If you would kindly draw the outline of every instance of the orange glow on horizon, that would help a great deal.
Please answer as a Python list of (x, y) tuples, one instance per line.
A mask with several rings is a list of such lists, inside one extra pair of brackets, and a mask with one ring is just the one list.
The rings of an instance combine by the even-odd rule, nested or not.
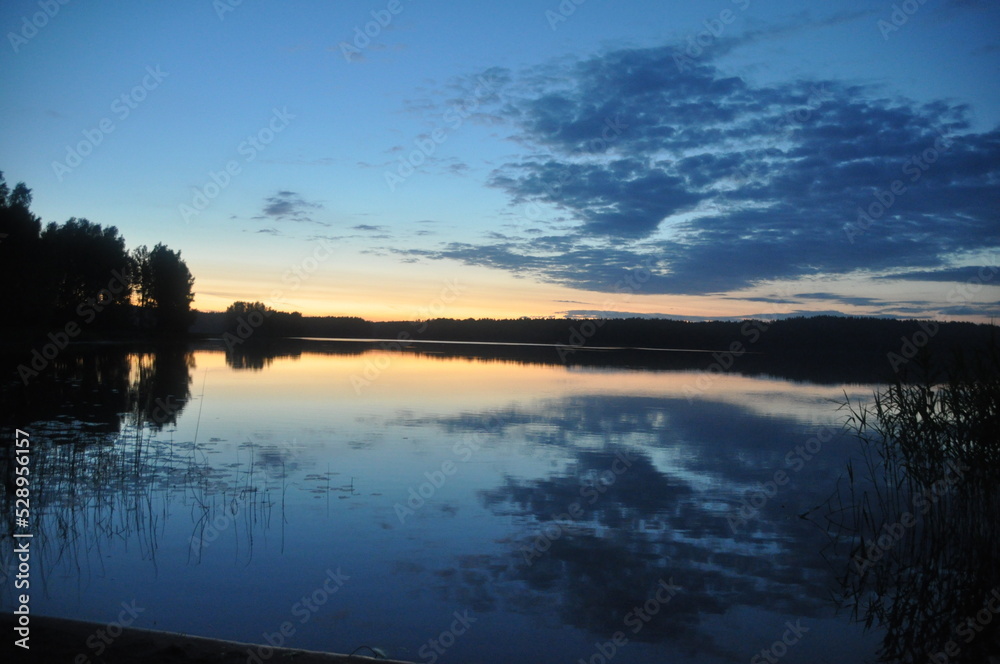
[[(305, 316), (350, 316), (376, 322), (424, 320), (438, 318), (467, 319), (566, 318), (570, 312), (609, 312), (610, 316), (650, 315), (692, 320), (816, 314), (825, 313), (830, 303), (786, 294), (816, 288), (814, 284), (797, 282), (760, 284), (740, 292), (706, 295), (609, 293), (579, 290), (541, 282), (482, 267), (463, 266), (463, 272), (427, 265), (378, 264), (378, 269), (366, 263), (354, 271), (346, 265), (315, 274), (311, 279), (289, 286), (280, 274), (256, 273), (236, 265), (205, 269), (196, 280), (193, 307), (204, 312), (222, 312), (235, 301), (259, 301), (278, 311), (298, 312)], [(845, 316), (893, 316), (892, 307), (838, 303), (837, 310)], [(889, 283), (869, 296), (890, 302), (903, 296), (900, 284)], [(847, 276), (829, 281), (823, 288), (848, 291), (858, 289), (856, 278)], [(929, 316), (938, 320), (957, 320), (981, 323), (989, 322), (980, 316)], [(947, 288), (934, 283), (927, 290)]]

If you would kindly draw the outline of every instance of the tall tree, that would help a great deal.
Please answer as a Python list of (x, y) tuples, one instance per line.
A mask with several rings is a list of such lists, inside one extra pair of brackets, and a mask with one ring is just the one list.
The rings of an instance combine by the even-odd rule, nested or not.
[(133, 289), (137, 299), (137, 303), (140, 308), (146, 308), (152, 305), (149, 300), (152, 293), (152, 278), (150, 270), (149, 250), (144, 244), (131, 252), (131, 274)]
[(125, 240), (114, 226), (104, 227), (84, 219), (71, 218), (62, 225), (50, 223), (41, 235), (44, 255), (49, 263), (47, 271), (52, 280), (56, 311), (63, 319), (81, 315), (88, 326), (98, 319), (97, 328), (120, 327), (127, 324), (131, 292), (130, 273), (131, 261), (125, 247)]
[(193, 322), (194, 315), (190, 307), (193, 297), (194, 279), (179, 251), (173, 251), (161, 243), (149, 251), (144, 245), (133, 252), (132, 281), (137, 293), (139, 302), (145, 311), (152, 313), (152, 320), (144, 319), (143, 327), (152, 327), (162, 334), (171, 335), (184, 334)]
[(39, 258), (41, 222), (29, 209), (32, 200), (31, 191), (23, 182), (18, 183), (12, 191), (8, 188), (2, 172), (0, 172), (0, 313), (0, 328), (28, 328), (41, 326), (47, 323), (51, 313), (51, 295), (46, 290), (43, 265)]

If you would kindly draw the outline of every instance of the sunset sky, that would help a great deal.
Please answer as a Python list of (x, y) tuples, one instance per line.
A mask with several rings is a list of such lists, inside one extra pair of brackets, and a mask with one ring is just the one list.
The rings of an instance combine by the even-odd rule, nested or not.
[(33, 210), (47, 223), (77, 217), (120, 228), (130, 247), (161, 242), (181, 251), (196, 279), (195, 307), (219, 311), (236, 299), (263, 300), (277, 309), (376, 319), (655, 314), (691, 319), (822, 312), (985, 321), (1000, 312), (1000, 11), (995, 0), (622, 2), (591, 0), (483, 2), (388, 0), (357, 2), (245, 0), (89, 3), (76, 0), (9, 0), (1, 5), (0, 167), (10, 185), (23, 180), (34, 192)]

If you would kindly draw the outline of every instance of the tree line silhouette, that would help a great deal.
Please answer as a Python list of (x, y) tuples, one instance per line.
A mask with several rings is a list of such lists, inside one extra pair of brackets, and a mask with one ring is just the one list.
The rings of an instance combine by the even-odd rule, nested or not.
[(75, 338), (100, 337), (174, 337), (186, 335), (194, 316), (191, 306), (194, 279), (180, 254), (160, 242), (151, 249), (144, 245), (129, 251), (117, 228), (113, 226), (103, 227), (86, 219), (72, 218), (62, 224), (50, 223), (43, 228), (41, 219), (31, 211), (32, 191), (22, 182), (9, 189), (0, 171), (0, 277), (4, 286), (0, 291), (0, 334), (5, 338), (31, 341), (44, 331), (63, 330)]
[(436, 319), (420, 321), (370, 321), (357, 317), (309, 317), (297, 312), (279, 312), (260, 302), (235, 301), (224, 313), (200, 313), (194, 329), (202, 336), (221, 337), (230, 351), (292, 337), (387, 340), (404, 345), (419, 341), (485, 342), (552, 346), (561, 363), (590, 363), (586, 356), (609, 349), (668, 349), (715, 352), (723, 371), (734, 363), (754, 363), (756, 358), (795, 358), (796, 363), (812, 367), (864, 360), (876, 363), (879, 375), (887, 368), (889, 376), (899, 372), (915, 358), (931, 355), (944, 358), (964, 349), (989, 347), (997, 339), (996, 325), (988, 324), (824, 315), (773, 320), (713, 321), (689, 322), (678, 320), (638, 318), (604, 319), (529, 318), (509, 319)]

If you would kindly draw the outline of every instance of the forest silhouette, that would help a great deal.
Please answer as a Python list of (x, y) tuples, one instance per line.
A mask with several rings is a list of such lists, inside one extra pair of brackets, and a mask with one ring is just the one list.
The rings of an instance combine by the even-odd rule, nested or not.
[(86, 219), (71, 218), (62, 224), (50, 223), (43, 228), (41, 219), (31, 212), (32, 191), (22, 182), (9, 189), (0, 171), (0, 276), (6, 287), (0, 290), (0, 334), (7, 340), (35, 341), (47, 334), (53, 343), (60, 347), (73, 340), (89, 338), (183, 337), (194, 319), (191, 307), (194, 279), (179, 252), (159, 243), (151, 249), (141, 246), (129, 251), (117, 228), (113, 226), (103, 227)]

